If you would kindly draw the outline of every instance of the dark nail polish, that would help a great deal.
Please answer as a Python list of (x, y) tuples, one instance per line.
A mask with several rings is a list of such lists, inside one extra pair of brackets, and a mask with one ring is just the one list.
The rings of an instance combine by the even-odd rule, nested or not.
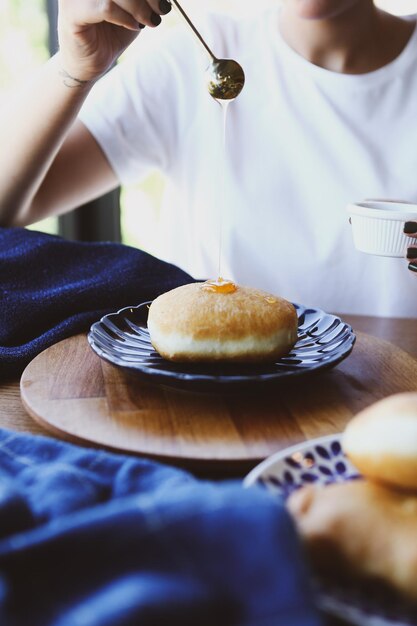
[(405, 223), (403, 231), (406, 234), (416, 234), (417, 232), (417, 222), (411, 221)]
[(417, 248), (413, 247), (411, 247), (407, 249), (407, 259), (417, 259)]
[(138, 23), (138, 25), (140, 29), (144, 29), (145, 27), (145, 25), (141, 23)]
[(408, 268), (410, 271), (417, 272), (417, 263), (409, 263)]
[(160, 16), (157, 13), (153, 12), (152, 13), (150, 17), (151, 22), (154, 26), (158, 26), (161, 22), (162, 21)]
[(166, 15), (167, 14), (171, 11), (172, 7), (171, 3), (166, 0), (159, 0), (159, 8), (162, 15)]

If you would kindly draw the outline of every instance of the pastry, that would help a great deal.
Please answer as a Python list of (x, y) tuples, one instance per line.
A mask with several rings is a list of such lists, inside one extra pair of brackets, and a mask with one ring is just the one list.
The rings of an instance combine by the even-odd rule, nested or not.
[(356, 415), (346, 427), (342, 440), (342, 445), (345, 453), (363, 476), (396, 488), (417, 490), (417, 392), (408, 392), (393, 395), (371, 405)]
[(184, 285), (163, 294), (153, 301), (149, 310), (148, 325), (151, 341), (155, 349), (165, 358), (172, 361), (207, 362), (217, 362), (222, 361), (248, 363), (274, 361), (289, 352), (297, 340), (298, 319), (295, 307), (286, 300), (257, 289), (235, 285), (229, 282), (218, 283), (210, 281), (206, 283), (196, 283)]
[(355, 480), (323, 487), (306, 486), (293, 493), (287, 501), (287, 505), (295, 520), (301, 536), (305, 543), (314, 569), (324, 575), (381, 581), (412, 601), (417, 601), (417, 495), (389, 489), (366, 480)]

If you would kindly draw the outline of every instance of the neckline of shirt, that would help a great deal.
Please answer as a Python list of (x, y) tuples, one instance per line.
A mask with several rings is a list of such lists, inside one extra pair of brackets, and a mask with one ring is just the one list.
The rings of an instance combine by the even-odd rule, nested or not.
[(306, 59), (292, 48), (285, 40), (280, 32), (279, 23), (279, 10), (272, 10), (275, 14), (272, 20), (270, 14), (267, 21), (272, 40), (275, 44), (280, 54), (285, 61), (302, 70), (309, 73), (316, 80), (330, 85), (333, 83), (339, 87), (343, 85), (347, 87), (361, 87), (371, 88), (391, 79), (397, 77), (411, 65), (417, 64), (417, 23), (413, 15), (413, 19), (416, 23), (415, 27), (406, 45), (398, 56), (389, 63), (382, 67), (367, 73), (357, 74), (346, 74), (332, 71), (314, 64)]

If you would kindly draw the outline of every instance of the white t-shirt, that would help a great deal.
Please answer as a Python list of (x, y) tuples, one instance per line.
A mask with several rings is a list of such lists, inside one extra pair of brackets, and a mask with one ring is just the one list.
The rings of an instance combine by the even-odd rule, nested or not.
[(243, 284), (258, 287), (300, 303), (330, 311), (400, 317), (417, 317), (417, 281), (404, 259), (377, 257), (358, 252), (354, 247), (345, 206), (350, 202), (368, 198), (394, 198), (417, 202), (417, 28), (403, 52), (387, 66), (363, 75), (336, 74), (307, 62), (285, 43), (279, 33), (279, 12), (272, 9), (255, 20), (211, 17), (204, 32), (217, 56), (237, 59), (245, 70), (246, 84), (240, 96), (229, 106), (225, 160), (222, 145), (222, 109), (207, 93), (204, 72), (208, 60), (189, 32), (182, 26), (167, 34), (163, 45), (153, 31), (143, 43), (139, 37), (123, 61), (94, 87), (79, 116), (98, 141), (122, 184), (137, 181), (155, 167), (164, 171), (169, 180), (162, 209), (159, 245), (154, 254), (183, 268), (197, 278), (218, 277), (220, 212), (222, 216), (222, 275)]

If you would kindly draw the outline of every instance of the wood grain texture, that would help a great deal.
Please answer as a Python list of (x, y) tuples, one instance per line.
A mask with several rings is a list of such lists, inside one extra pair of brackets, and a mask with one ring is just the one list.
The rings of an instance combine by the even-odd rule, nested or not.
[(270, 391), (248, 395), (195, 394), (147, 384), (136, 376), (101, 360), (90, 348), (83, 334), (58, 343), (36, 357), (25, 370), (21, 379), (21, 396), (26, 410), (43, 427), (59, 437), (139, 454), (198, 470), (232, 471), (238, 473), (247, 471), (262, 459), (276, 451), (304, 440), (341, 431), (356, 412), (375, 401), (396, 392), (417, 389), (417, 360), (391, 343), (358, 332), (358, 339), (351, 355), (334, 369), (303, 379), (295, 379)]
[(45, 434), (45, 430), (29, 416), (21, 401), (18, 381), (11, 381), (0, 384), (0, 427), (19, 432), (29, 432), (35, 434)]

